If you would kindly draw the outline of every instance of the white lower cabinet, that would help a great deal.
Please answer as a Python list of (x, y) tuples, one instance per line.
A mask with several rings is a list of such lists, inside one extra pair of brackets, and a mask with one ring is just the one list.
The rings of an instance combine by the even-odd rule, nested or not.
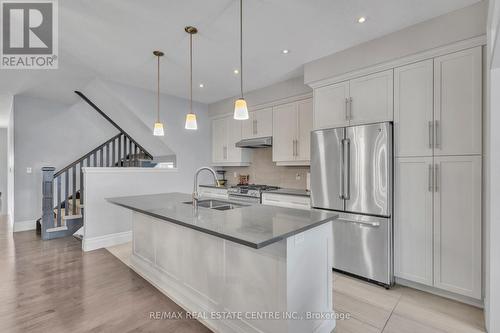
[(433, 157), (423, 157), (421, 158), (400, 158), (396, 159), (395, 181), (397, 185), (395, 189), (394, 229), (395, 239), (394, 249), (395, 257), (395, 275), (405, 279), (432, 286), (433, 282), (433, 198), (432, 179)]
[(434, 283), (436, 287), (477, 299), (481, 299), (481, 156), (449, 156), (447, 157), (435, 157), (434, 188)]
[(413, 157), (396, 159), (395, 182), (395, 216), (394, 220), (395, 236), (395, 275), (401, 278), (477, 299), (481, 299), (481, 156), (455, 156), (435, 157)]
[(226, 188), (207, 187), (201, 186), (200, 186), (198, 190), (199, 195), (202, 196), (206, 196), (223, 199), (228, 199), (228, 192)]
[(262, 204), (266, 205), (283, 207), (287, 208), (291, 208), (307, 210), (311, 209), (310, 202), (310, 197), (308, 196), (288, 195), (284, 194), (268, 193), (262, 193)]

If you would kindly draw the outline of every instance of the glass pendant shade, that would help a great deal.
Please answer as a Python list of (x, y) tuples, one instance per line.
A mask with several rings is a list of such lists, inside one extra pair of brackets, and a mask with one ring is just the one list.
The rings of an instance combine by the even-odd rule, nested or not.
[(192, 130), (196, 130), (198, 129), (197, 124), (196, 114), (192, 113), (188, 113), (186, 116), (185, 127), (185, 129)]
[(154, 125), (153, 135), (156, 136), (164, 136), (164, 130), (163, 123), (159, 122), (156, 122)]
[(240, 98), (235, 101), (234, 115), (234, 119), (239, 120), (245, 120), (249, 119), (249, 115), (246, 101), (242, 98)]

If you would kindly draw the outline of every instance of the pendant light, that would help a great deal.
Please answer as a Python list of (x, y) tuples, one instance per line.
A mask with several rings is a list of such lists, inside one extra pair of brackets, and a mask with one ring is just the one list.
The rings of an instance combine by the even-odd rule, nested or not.
[(156, 121), (154, 125), (153, 135), (156, 136), (164, 136), (164, 128), (163, 124), (160, 120), (160, 57), (164, 56), (164, 53), (161, 51), (155, 50), (157, 51), (153, 51), (154, 56), (158, 57), (157, 58), (157, 117)]
[(197, 33), (197, 28), (190, 26), (186, 26), (185, 31), (189, 34), (190, 44), (190, 53), (189, 51), (190, 59), (190, 108), (189, 112), (186, 116), (185, 129), (192, 130), (198, 130), (196, 115), (193, 111), (193, 106), (192, 108), (193, 102), (193, 60), (192, 49), (193, 51), (192, 41), (193, 35)]
[(243, 93), (243, 4), (242, 0), (240, 0), (240, 90), (241, 96), (235, 101), (234, 114), (234, 119), (239, 120), (245, 120), (249, 119), (247, 104), (244, 98)]

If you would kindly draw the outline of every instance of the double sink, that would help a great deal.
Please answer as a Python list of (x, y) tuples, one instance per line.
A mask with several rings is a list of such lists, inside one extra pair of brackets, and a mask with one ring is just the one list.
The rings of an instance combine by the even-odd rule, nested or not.
[[(237, 203), (226, 201), (211, 199), (208, 199), (204, 200), (199, 200), (198, 203), (198, 207), (213, 209), (221, 211), (229, 210), (248, 206), (248, 205)], [(192, 205), (192, 201), (187, 201), (183, 203)]]

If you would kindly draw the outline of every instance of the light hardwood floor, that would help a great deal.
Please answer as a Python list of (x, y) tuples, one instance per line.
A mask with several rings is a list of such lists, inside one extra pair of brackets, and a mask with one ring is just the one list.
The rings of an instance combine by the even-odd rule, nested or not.
[(32, 231), (19, 232), (14, 234), (9, 230), (5, 217), (0, 217), (0, 332), (10, 333), (19, 332), (63, 333), (90, 332), (164, 332), (187, 333), (211, 332), (197, 320), (151, 320), (149, 313), (153, 311), (183, 311), (180, 307), (158, 291), (105, 249), (85, 253), (81, 252), (81, 242), (74, 238), (70, 237), (48, 241), (43, 241)]
[[(334, 284), (334, 307), (337, 312), (350, 314), (350, 319), (337, 321), (336, 333), (436, 333), (440, 332), (459, 333), (466, 333), (485, 332), (483, 311), (477, 308), (406, 287), (398, 286), (388, 290), (342, 274), (333, 273)], [(131, 244), (129, 243), (108, 248), (109, 251), (126, 264), (130, 264)]]
[[(156, 320), (148, 318), (151, 311), (183, 311), (179, 306), (158, 291), (128, 267), (131, 248), (129, 243), (108, 249), (82, 253), (80, 241), (70, 237), (42, 242), (33, 230), (12, 234), (4, 217), (0, 217), (0, 332), (165, 332), (185, 333), (210, 332), (207, 328), (195, 320)], [(479, 309), (425, 293), (402, 287), (396, 287), (389, 291), (343, 275), (334, 274), (334, 301), (336, 312), (350, 313), (351, 319), (337, 321), (336, 333), (361, 333), (382, 332), (399, 333), (416, 332), (428, 333), (443, 332), (463, 333), (484, 332), (483, 312)]]

